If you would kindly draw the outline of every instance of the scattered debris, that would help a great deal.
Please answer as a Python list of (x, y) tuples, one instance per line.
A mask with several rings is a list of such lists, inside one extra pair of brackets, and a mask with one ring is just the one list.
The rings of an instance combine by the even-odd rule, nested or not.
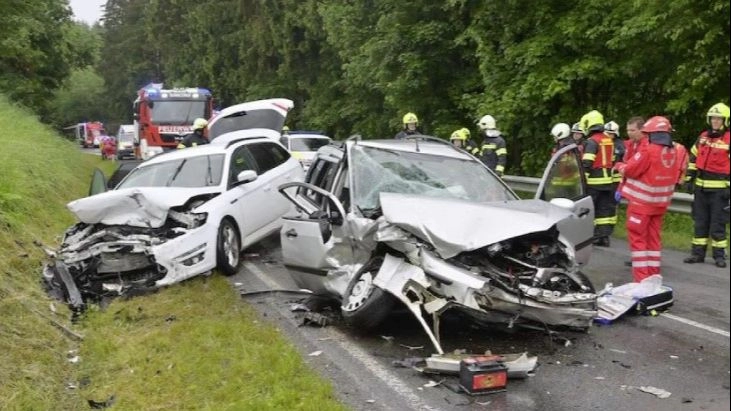
[(316, 357), (321, 355), (323, 351), (319, 350), (317, 351), (315, 351), (309, 354), (307, 355), (311, 357)]
[(624, 368), (629, 369), (633, 368), (630, 366), (632, 365), (628, 365), (618, 360), (612, 360), (612, 363), (614, 363), (618, 364)]
[(329, 318), (321, 314), (309, 311), (304, 314), (302, 325), (313, 325), (321, 327), (326, 327), (330, 322)]
[(114, 404), (115, 400), (115, 395), (111, 395), (106, 401), (96, 402), (98, 401), (91, 400), (87, 400), (90, 407), (90, 408), (95, 409), (102, 409), (110, 407)]
[(55, 314), (57, 313), (55, 305), (52, 303), (50, 303), (49, 306), (50, 311)]
[(69, 357), (68, 362), (75, 364), (79, 362), (80, 361), (80, 357), (78, 356), (74, 356), (70, 358)]
[(422, 386), (428, 388), (435, 387), (442, 384), (445, 380), (443, 379), (437, 382), (438, 381), (435, 381), (431, 380), (427, 383)]
[(605, 377), (601, 376), (598, 376), (593, 379), (597, 380), (605, 380)]
[(410, 346), (403, 344), (399, 344), (400, 346), (405, 348), (409, 350), (419, 350), (425, 348), (422, 346)]
[(638, 387), (635, 387), (641, 391), (652, 394), (658, 397), (659, 398), (663, 399), (667, 398), (671, 396), (671, 393), (663, 389), (651, 386), (642, 386)]
[(624, 354), (628, 353), (626, 351), (610, 348), (609, 350), (616, 353)]
[(568, 366), (575, 366), (584, 365), (584, 363), (582, 361), (578, 360), (574, 360), (570, 362), (572, 363), (565, 364)]
[(175, 315), (170, 315), (165, 318), (166, 323), (167, 322), (172, 322), (176, 320), (177, 319)]
[(295, 312), (309, 312), (310, 310), (305, 304), (299, 303), (294, 303), (290, 305), (290, 311)]
[(326, 341), (333, 340), (333, 338), (331, 337), (325, 337), (323, 338), (318, 338), (318, 341)]
[[(426, 364), (423, 372), (458, 375), (460, 371), (460, 363), (463, 359), (478, 356), (493, 356), (492, 352), (488, 351), (484, 354), (449, 354), (441, 355), (435, 354), (424, 359)], [(507, 368), (507, 372), (508, 378), (514, 379), (528, 378), (535, 369), (537, 365), (537, 356), (528, 357), (527, 351), (519, 354), (495, 354)]]
[(376, 400), (370, 399), (365, 401), (368, 403), (372, 403), (371, 404), (375, 403), (375, 401)]
[(487, 394), (504, 391), (506, 390), (508, 377), (507, 372), (507, 367), (503, 364), (500, 356), (485, 356), (469, 357), (460, 361), (460, 374), (459, 372), (460, 385), (466, 393), (472, 395)]
[(422, 367), (426, 360), (422, 357), (408, 357), (402, 360), (396, 360), (392, 361), (392, 365), (395, 367), (405, 368), (409, 368)]
[(669, 357), (672, 359), (678, 359), (679, 357), (675, 355), (670, 355)]
[(692, 403), (693, 401), (693, 399), (688, 397), (684, 397), (681, 399), (681, 403)]
[(387, 336), (381, 335), (381, 338), (390, 342), (394, 340), (394, 337), (392, 336)]
[(243, 283), (239, 282), (235, 282), (234, 285), (236, 287), (242, 287), (243, 285)]

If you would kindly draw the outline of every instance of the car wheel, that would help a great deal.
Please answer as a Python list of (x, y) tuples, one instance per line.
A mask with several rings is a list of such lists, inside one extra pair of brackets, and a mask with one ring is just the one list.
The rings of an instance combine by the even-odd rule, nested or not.
[(347, 288), (341, 306), (341, 312), (346, 323), (359, 329), (371, 329), (380, 324), (391, 311), (396, 301), (395, 297), (373, 284), (373, 279), (383, 263), (383, 256), (378, 256), (373, 258), (356, 273)]
[(236, 274), (239, 265), (241, 248), (238, 231), (230, 219), (224, 219), (219, 226), (217, 244), (217, 252), (216, 256), (217, 262), (217, 267), (223, 274), (228, 276)]

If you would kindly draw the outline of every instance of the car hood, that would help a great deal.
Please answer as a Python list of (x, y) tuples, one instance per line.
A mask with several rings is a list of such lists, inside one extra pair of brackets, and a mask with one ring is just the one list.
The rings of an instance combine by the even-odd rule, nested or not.
[(137, 187), (109, 191), (73, 201), (67, 204), (67, 208), (82, 222), (89, 224), (122, 225), (156, 228), (162, 226), (165, 222), (170, 208), (183, 205), (192, 197), (204, 194), (220, 192), (220, 187), (189, 188), (169, 187)]
[(450, 258), (462, 252), (473, 250), (508, 239), (530, 233), (547, 230), (560, 221), (571, 216), (572, 212), (541, 200), (518, 200), (506, 202), (479, 203), (456, 199), (449, 199), (394, 193), (380, 193), (381, 208), (386, 221), (411, 233), (433, 245), (442, 258)]

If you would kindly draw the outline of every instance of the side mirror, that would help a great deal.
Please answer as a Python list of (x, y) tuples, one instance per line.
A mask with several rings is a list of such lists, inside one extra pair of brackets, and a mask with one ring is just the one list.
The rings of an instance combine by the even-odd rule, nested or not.
[(258, 177), (257, 173), (255, 171), (251, 170), (244, 170), (239, 173), (236, 180), (238, 184), (245, 184), (253, 181), (257, 179)]
[(550, 199), (550, 203), (562, 208), (566, 209), (572, 212), (574, 212), (576, 207), (576, 203), (573, 201), (569, 199), (565, 198), (555, 198), (551, 200)]
[(331, 198), (327, 197), (328, 202), (329, 214), (329, 220), (332, 225), (339, 226), (343, 225), (344, 221), (344, 216), (340, 214), (340, 209)]

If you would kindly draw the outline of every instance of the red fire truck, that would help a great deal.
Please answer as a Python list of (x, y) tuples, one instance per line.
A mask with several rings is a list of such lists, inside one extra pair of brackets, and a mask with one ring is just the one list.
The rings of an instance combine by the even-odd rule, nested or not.
[(64, 128), (64, 130), (68, 133), (69, 137), (75, 140), (84, 148), (95, 147), (99, 147), (101, 136), (107, 135), (102, 123), (97, 121), (98, 122), (89, 122), (79, 123), (75, 125)]
[(145, 160), (164, 151), (175, 149), (184, 136), (192, 132), (192, 125), (196, 118), (210, 119), (213, 108), (213, 99), (210, 91), (204, 88), (184, 88), (164, 89), (162, 83), (151, 83), (139, 90), (134, 104), (135, 156), (139, 159)]

